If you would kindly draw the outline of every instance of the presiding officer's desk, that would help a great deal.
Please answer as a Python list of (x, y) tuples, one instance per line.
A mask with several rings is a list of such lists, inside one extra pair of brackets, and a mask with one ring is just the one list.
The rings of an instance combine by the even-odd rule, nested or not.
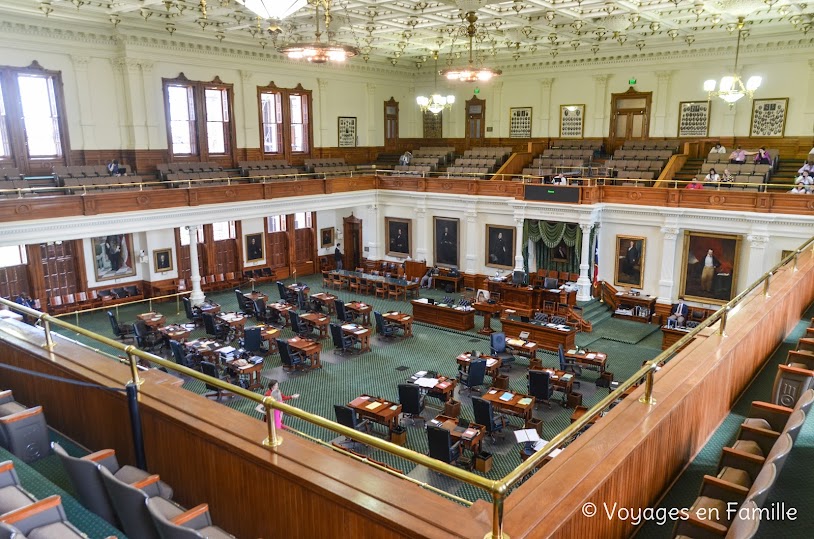
[(567, 330), (557, 328), (542, 324), (513, 320), (504, 315), (501, 320), (503, 332), (508, 335), (518, 335), (524, 331), (528, 332), (528, 340), (535, 342), (540, 347), (549, 350), (556, 351), (560, 344), (567, 350), (575, 347), (575, 337), (578, 330), (574, 327), (569, 325)]
[(474, 316), (475, 310), (473, 307), (466, 310), (432, 304), (425, 301), (417, 300), (412, 300), (413, 316), (416, 321), (433, 324), (453, 329), (464, 331), (474, 328)]

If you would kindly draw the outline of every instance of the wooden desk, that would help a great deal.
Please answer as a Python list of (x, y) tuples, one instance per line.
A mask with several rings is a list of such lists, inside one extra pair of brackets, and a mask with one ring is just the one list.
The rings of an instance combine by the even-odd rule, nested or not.
[[(651, 296), (644, 295), (636, 296), (625, 293), (617, 293), (615, 297), (617, 304), (617, 309), (611, 316), (642, 322), (650, 323), (654, 314), (656, 298)], [(633, 314), (625, 314), (618, 311), (625, 308), (633, 311)], [(636, 314), (637, 308), (646, 310), (644, 316)]]
[(539, 347), (537, 343), (519, 338), (520, 337), (507, 337), (506, 340), (507, 345), (518, 354), (526, 357), (530, 359), (535, 359), (537, 356), (537, 351)]
[(573, 374), (558, 369), (548, 368), (544, 368), (542, 369), (530, 369), (530, 371), (547, 371), (550, 375), (550, 381), (554, 388), (554, 389), (563, 393), (567, 396), (572, 392), (574, 378)]
[(454, 396), (454, 390), (457, 384), (456, 378), (451, 378), (444, 376), (438, 376), (434, 378), (428, 378), (424, 375), (419, 376), (417, 373), (406, 380), (407, 383), (418, 384), (422, 389), (426, 390), (427, 395), (438, 399), (443, 402)]
[[(590, 408), (580, 405), (576, 406), (570, 418), (570, 422), (574, 423), (584, 415), (585, 415)], [(595, 424), (599, 417), (600, 416), (595, 416), (590, 422), (591, 425)]]
[(361, 318), (361, 325), (368, 326), (370, 325), (370, 314), (373, 309), (371, 305), (361, 302), (357, 301), (353, 301), (345, 304), (345, 308), (353, 312), (356, 316)]
[(227, 361), (227, 367), (241, 379), (248, 381), (248, 389), (251, 390), (262, 388), (262, 378), (261, 374), (263, 367), (263, 362), (258, 363), (246, 362), (246, 360), (239, 359), (237, 360)]
[[(494, 379), (499, 374), (499, 370), (502, 364), (501, 359), (481, 354), (480, 359), (486, 359), (487, 362), (486, 367), (486, 374)], [(468, 372), (471, 359), (471, 352), (466, 352), (457, 356), (456, 360), (458, 365), (460, 365), (464, 372)]]
[(157, 328), (166, 324), (166, 317), (159, 313), (153, 312), (150, 312), (137, 315), (137, 318), (145, 323), (148, 327), (153, 329)]
[(474, 328), (474, 316), (475, 310), (459, 310), (449, 307), (443, 307), (436, 305), (413, 300), (412, 303), (414, 317), (417, 321), (429, 323), (453, 329), (464, 331)]
[(460, 285), (463, 281), (463, 276), (461, 275), (455, 277), (448, 275), (439, 274), (434, 276), (433, 277), (434, 288), (437, 288), (439, 282), (446, 283), (450, 283), (454, 285), (454, 290), (457, 294)]
[(379, 399), (366, 395), (362, 395), (349, 403), (348, 406), (356, 411), (359, 417), (385, 426), (388, 430), (388, 432), (392, 430), (402, 410), (401, 404), (395, 404), (383, 399)]
[(203, 338), (185, 342), (183, 345), (193, 352), (201, 356), (206, 361), (218, 364), (220, 360), (217, 351), (225, 346), (223, 343), (210, 339)]
[(294, 306), (286, 303), (275, 302), (267, 304), (267, 309), (271, 309), (276, 310), (285, 321), (284, 327), (290, 327), (289, 311), (294, 310)]
[(328, 337), (328, 331), (331, 320), (329, 316), (322, 315), (319, 313), (305, 313), (300, 315), (300, 319), (305, 321), (308, 324), (318, 329), (319, 333), (319, 340), (324, 339)]
[(310, 298), (326, 308), (329, 314), (335, 313), (335, 304), (336, 296), (326, 293), (318, 293), (310, 295)]
[(310, 289), (307, 285), (303, 284), (296, 283), (292, 283), (286, 287), (287, 289), (295, 294), (302, 292), (307, 298), (310, 291)]
[(537, 343), (539, 347), (547, 350), (556, 351), (560, 344), (567, 350), (575, 347), (575, 336), (577, 332), (576, 328), (572, 327), (566, 331), (542, 325), (522, 322), (503, 317), (501, 320), (503, 332), (509, 335), (518, 335), (524, 331), (528, 331), (530, 340)]
[(577, 353), (575, 349), (570, 349), (565, 351), (564, 355), (567, 359), (571, 359), (577, 364), (592, 370), (596, 370), (601, 373), (605, 372), (607, 365), (607, 354), (600, 352), (595, 352), (584, 350)]
[[(492, 402), (493, 408), (507, 414), (523, 418), (528, 422), (532, 417), (532, 413), (535, 403), (535, 398), (533, 397), (501, 389), (491, 388), (481, 396), (482, 399)], [(509, 392), (513, 397), (508, 400), (501, 400), (501, 396)]]
[(371, 329), (362, 327), (362, 326), (355, 324), (344, 324), (341, 326), (343, 334), (352, 336), (358, 339), (360, 343), (360, 353), (371, 351), (370, 342), (370, 338), (372, 333)]
[(479, 454), (481, 449), (481, 444), (486, 432), (486, 427), (482, 425), (471, 423), (465, 431), (456, 431), (459, 422), (458, 418), (454, 418), (443, 415), (438, 415), (427, 424), (445, 429), (450, 432), (452, 443), (462, 442), (462, 446), (468, 449), (474, 454)]
[(523, 316), (532, 316), (535, 311), (540, 310), (541, 304), (541, 296), (540, 291), (527, 286), (516, 287), (514, 285), (502, 283), (491, 283), (490, 288), (494, 288), (496, 292), (500, 294), (500, 304), (504, 309), (508, 308), (514, 310), (519, 314)]
[(576, 291), (572, 290), (568, 291), (563, 289), (541, 289), (540, 291), (542, 303), (541, 310), (546, 311), (545, 306), (546, 301), (555, 303), (555, 311), (559, 304), (566, 304), (572, 307), (576, 305)]
[(221, 305), (214, 303), (204, 303), (197, 306), (201, 311), (202, 313), (207, 314), (211, 314), (215, 315), (221, 312)]
[(303, 352), (305, 356), (309, 359), (312, 369), (322, 368), (320, 359), (321, 347), (320, 343), (312, 339), (306, 339), (299, 337), (294, 337), (287, 340), (290, 347), (296, 351)]
[(662, 350), (665, 350), (674, 344), (683, 337), (687, 335), (692, 329), (683, 329), (669, 328), (666, 326), (661, 326), (662, 336)]
[(228, 325), (235, 330), (235, 335), (239, 337), (243, 336), (245, 325), (249, 316), (231, 312), (229, 313), (219, 313), (216, 318), (222, 322)]
[(494, 314), (500, 313), (503, 309), (502, 305), (495, 303), (477, 302), (473, 305), (476, 311), (481, 313), (483, 317), (483, 328), (477, 332), (481, 334), (490, 334), (494, 332), (491, 326), (491, 319)]
[(413, 317), (409, 314), (397, 312), (389, 312), (382, 315), (383, 319), (389, 322), (391, 322), (401, 327), (404, 333), (404, 337), (412, 337), (412, 323)]
[(175, 340), (182, 343), (190, 336), (191, 332), (182, 325), (178, 324), (172, 324), (167, 326), (161, 327), (158, 330), (167, 340)]

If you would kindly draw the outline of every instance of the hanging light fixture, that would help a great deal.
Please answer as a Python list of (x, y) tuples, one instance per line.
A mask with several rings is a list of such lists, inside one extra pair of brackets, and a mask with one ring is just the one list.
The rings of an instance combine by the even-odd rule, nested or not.
[(282, 19), (296, 12), (307, 4), (307, 0), (236, 0), (239, 4), (243, 5), (248, 9), (257, 15), (265, 19)]
[(419, 107), (422, 112), (430, 112), (437, 115), (445, 109), (450, 109), (455, 101), (455, 96), (451, 95), (443, 96), (439, 94), (437, 90), (438, 60), (438, 51), (434, 51), (433, 55), (435, 62), (434, 78), (435, 76), (434, 92), (428, 97), (420, 95), (416, 97), (416, 101)]
[(476, 33), (475, 23), (477, 20), (477, 15), (473, 10), (466, 13), (465, 19), (468, 23), (466, 30), (469, 40), (469, 59), (468, 66), (464, 68), (448, 68), (441, 71), (441, 74), (449, 80), (464, 82), (485, 82), (490, 80), (494, 77), (502, 74), (501, 70), (497, 70), (482, 66), (480, 67), (475, 67), (473, 57), (473, 46), (472, 42), (473, 38)]
[(738, 71), (739, 50), (741, 39), (743, 33), (744, 17), (739, 17), (737, 25), (738, 34), (735, 61), (734, 71), (732, 75), (722, 77), (716, 92), (716, 81), (711, 79), (704, 82), (704, 90), (708, 92), (708, 99), (710, 100), (714, 97), (718, 97), (725, 101), (729, 104), (730, 108), (734, 106), (737, 101), (747, 95), (752, 100), (755, 90), (760, 87), (763, 79), (759, 76), (753, 76), (748, 79), (745, 86)]
[(321, 42), (321, 35), (319, 19), (319, 9), (321, 5), (325, 7), (325, 25), (327, 30), (331, 21), (330, 6), (331, 0), (314, 0), (316, 26), (315, 41), (311, 42), (290, 43), (277, 49), (281, 53), (286, 55), (290, 59), (303, 59), (309, 62), (321, 64), (330, 61), (341, 62), (360, 53), (356, 47), (337, 43)]

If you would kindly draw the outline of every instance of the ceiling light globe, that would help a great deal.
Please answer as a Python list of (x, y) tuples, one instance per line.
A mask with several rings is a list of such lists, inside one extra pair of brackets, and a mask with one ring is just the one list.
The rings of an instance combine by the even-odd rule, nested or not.
[(752, 76), (747, 80), (746, 89), (750, 91), (753, 91), (759, 88), (762, 82), (762, 77), (758, 76)]
[(715, 90), (716, 85), (716, 81), (711, 79), (710, 80), (706, 80), (703, 87), (704, 91), (711, 92)]

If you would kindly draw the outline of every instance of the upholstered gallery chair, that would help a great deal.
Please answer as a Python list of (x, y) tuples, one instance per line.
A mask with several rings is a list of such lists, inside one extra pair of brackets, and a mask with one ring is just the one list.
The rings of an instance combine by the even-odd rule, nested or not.
[(167, 517), (153, 500), (147, 499), (146, 506), (161, 539), (234, 539), (234, 536), (213, 525), (207, 504), (202, 504), (185, 512), (171, 519)]
[(36, 501), (35, 497), (22, 488), (12, 461), (0, 462), (0, 515), (16, 509), (27, 506)]
[(0, 445), (25, 462), (32, 462), (40, 459), (48, 455), (49, 440), (47, 426), (42, 407), (38, 406), (29, 408), (15, 401), (11, 390), (0, 391)]
[(61, 502), (60, 496), (54, 495), (22, 508), (0, 515), (0, 539), (48, 539), (52, 538), (65, 539), (86, 539), (87, 536), (70, 523)]

